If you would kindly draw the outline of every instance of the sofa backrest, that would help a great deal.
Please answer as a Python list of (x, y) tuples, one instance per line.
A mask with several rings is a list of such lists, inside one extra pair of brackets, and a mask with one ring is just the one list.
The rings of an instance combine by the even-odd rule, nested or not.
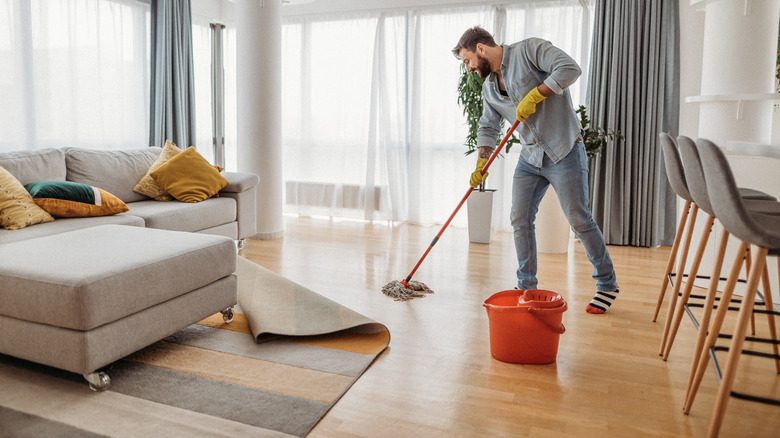
[(151, 166), (157, 159), (162, 151), (160, 147), (147, 147), (133, 150), (111, 150), (107, 151), (76, 148), (65, 148), (66, 153), (67, 181), (81, 183), (100, 188), (116, 196), (125, 203), (146, 200), (150, 198), (132, 191), (136, 184), (144, 177)]
[(37, 149), (39, 150), (19, 151), (0, 153), (0, 165), (20, 181), (23, 185), (40, 181), (65, 181), (67, 173), (66, 168), (65, 151), (61, 149)]

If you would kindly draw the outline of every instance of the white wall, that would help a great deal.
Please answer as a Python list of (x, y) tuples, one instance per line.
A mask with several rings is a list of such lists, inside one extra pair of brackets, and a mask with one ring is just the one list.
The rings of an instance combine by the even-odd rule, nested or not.
[(232, 25), (234, 19), (235, 5), (234, 1), (230, 0), (191, 0), (191, 10), (193, 17), (204, 18), (211, 22), (218, 22), (224, 24), (231, 23)]
[(684, 103), (684, 97), (700, 95), (702, 70), (702, 56), (704, 25), (704, 13), (689, 5), (687, 0), (680, 0), (680, 9), (680, 109), (679, 134), (694, 138), (698, 137), (699, 121), (699, 105)]
[[(721, 72), (702, 71), (705, 42), (705, 5), (714, 2), (732, 2), (741, 8), (746, 4), (744, 0), (680, 0), (680, 27), (681, 31), (680, 52), (681, 67), (680, 76), (680, 117), (679, 134), (694, 138), (709, 137), (707, 126), (700, 126), (701, 103), (685, 103), (686, 98), (702, 94), (702, 77), (717, 77)], [(733, 153), (726, 151), (738, 185), (758, 189), (780, 198), (780, 159), (759, 156)], [(717, 239), (722, 229), (717, 221), (703, 259), (699, 275), (710, 275), (717, 244)], [(767, 131), (761, 134), (780, 150), (780, 114), (775, 110), (768, 127), (761, 123), (755, 128)], [(777, 270), (771, 267), (777, 266), (775, 257), (770, 257), (768, 263), (775, 303), (779, 302)], [(686, 272), (690, 267), (701, 233), (703, 220), (700, 215), (694, 234), (686, 268)], [(728, 243), (730, 250), (726, 255), (722, 276), (725, 276), (730, 268), (738, 242), (732, 237)], [(744, 140), (740, 138), (711, 139), (723, 146), (729, 146), (728, 142)], [(772, 48), (776, 47), (777, 34), (767, 36)], [(702, 287), (707, 287), (708, 281), (700, 280), (695, 283)], [(678, 218), (681, 214), (682, 202), (678, 202)], [(756, 2), (774, 2), (778, 0), (756, 0)], [(723, 119), (723, 123), (728, 124), (736, 120)], [(736, 102), (724, 103), (736, 108)], [(774, 17), (774, 23), (778, 23), (778, 17)], [(769, 72), (761, 72), (764, 77)], [(743, 18), (736, 15), (735, 20)], [(756, 144), (755, 151), (760, 148)], [(744, 271), (741, 278), (745, 278)]]

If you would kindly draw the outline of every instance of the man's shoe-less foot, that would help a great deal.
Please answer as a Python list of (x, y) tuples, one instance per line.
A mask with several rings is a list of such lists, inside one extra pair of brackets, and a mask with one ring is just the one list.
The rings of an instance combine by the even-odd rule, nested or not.
[(586, 308), (586, 312), (593, 314), (602, 314), (606, 312), (617, 297), (620, 290), (610, 291), (611, 292), (598, 291)]

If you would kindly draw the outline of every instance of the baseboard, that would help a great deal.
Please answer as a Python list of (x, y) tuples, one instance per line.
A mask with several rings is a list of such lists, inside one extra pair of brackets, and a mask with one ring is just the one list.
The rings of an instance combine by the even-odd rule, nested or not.
[(258, 233), (251, 237), (251, 239), (258, 240), (271, 240), (283, 237), (284, 233), (284, 229), (270, 232), (264, 232)]

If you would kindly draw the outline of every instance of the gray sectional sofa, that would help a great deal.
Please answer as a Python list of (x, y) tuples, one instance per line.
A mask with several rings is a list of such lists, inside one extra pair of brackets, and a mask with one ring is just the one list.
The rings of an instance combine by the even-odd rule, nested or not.
[(134, 192), (133, 188), (161, 153), (161, 147), (122, 151), (107, 151), (67, 148), (0, 153), (0, 165), (24, 184), (42, 181), (71, 181), (90, 185), (109, 192), (127, 204), (129, 211), (108, 216), (72, 218), (61, 218), (15, 230), (0, 229), (0, 353), (82, 374), (92, 390), (104, 390), (111, 384), (106, 367), (128, 355), (220, 311), (226, 323), (232, 320), (232, 307), (237, 303), (236, 242), (256, 234), (256, 196), (259, 177), (253, 174), (222, 172), (229, 183), (214, 197), (195, 203), (156, 201)]
[(0, 153), (0, 165), (17, 178), (23, 185), (40, 181), (69, 181), (86, 184), (103, 189), (116, 196), (129, 206), (128, 212), (110, 216), (79, 218), (65, 218), (16, 230), (0, 229), (0, 244), (29, 239), (104, 224), (115, 224), (222, 235), (241, 242), (256, 233), (256, 195), (259, 178), (256, 174), (221, 172), (230, 183), (220, 191), (219, 196), (198, 203), (166, 202), (155, 201), (132, 190), (160, 155), (162, 148), (149, 147), (134, 150), (106, 151), (76, 148), (48, 149)]

